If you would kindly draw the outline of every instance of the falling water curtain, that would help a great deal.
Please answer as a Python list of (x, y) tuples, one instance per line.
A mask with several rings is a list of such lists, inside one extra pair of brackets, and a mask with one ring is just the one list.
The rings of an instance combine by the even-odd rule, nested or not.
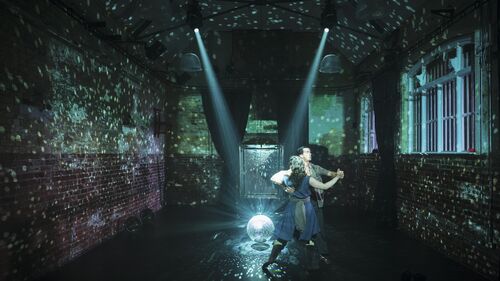
[(374, 208), (377, 212), (377, 221), (382, 225), (393, 227), (397, 225), (396, 210), (396, 199), (397, 193), (394, 164), (395, 146), (395, 130), (400, 94), (398, 90), (398, 73), (395, 66), (392, 68), (384, 71), (377, 76), (372, 80), (373, 90), (373, 103), (374, 107), (376, 124), (375, 125), (378, 147), (380, 155), (380, 172), (375, 191), (375, 197)]
[(234, 123), (237, 136), (236, 142), (238, 145), (227, 150), (223, 148), (224, 143), (222, 139), (222, 128), (219, 127), (216, 120), (218, 112), (214, 112), (214, 106), (212, 96), (207, 88), (202, 91), (202, 103), (208, 126), (215, 148), (224, 162), (221, 178), (221, 188), (219, 196), (219, 201), (223, 207), (234, 212), (234, 205), (238, 198), (239, 166), (239, 146), (243, 139), (248, 118), (251, 100), (251, 91), (240, 90), (224, 91), (223, 96), (229, 108), (230, 117)]

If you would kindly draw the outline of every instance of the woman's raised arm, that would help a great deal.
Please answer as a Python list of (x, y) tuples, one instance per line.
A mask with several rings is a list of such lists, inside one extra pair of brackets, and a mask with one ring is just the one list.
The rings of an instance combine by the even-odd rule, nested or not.
[(271, 181), (276, 184), (278, 185), (282, 185), (285, 176), (289, 176), (291, 171), (289, 170), (283, 170), (276, 173), (271, 177)]

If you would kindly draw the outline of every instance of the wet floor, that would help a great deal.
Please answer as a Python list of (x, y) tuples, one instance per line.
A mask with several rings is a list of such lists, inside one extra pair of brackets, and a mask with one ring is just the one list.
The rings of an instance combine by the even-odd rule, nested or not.
[[(135, 234), (124, 232), (59, 269), (43, 277), (42, 281), (137, 280), (159, 281), (186, 280), (328, 280), (354, 281), (377, 280), (401, 280), (403, 273), (420, 276), (421, 280), (452, 281), (472, 281), (485, 279), (399, 231), (377, 229), (371, 217), (351, 210), (335, 208), (325, 208), (326, 233), (331, 254), (331, 264), (320, 263), (320, 270), (308, 272), (304, 269), (303, 252), (300, 243), (290, 242), (278, 258), (279, 263), (270, 267), (271, 276), (262, 273), (261, 266), (269, 255), (271, 247), (256, 245), (246, 233), (246, 222), (242, 219), (237, 219), (212, 207), (167, 207), (157, 214), (153, 226), (145, 226)], [(420, 280), (414, 276), (413, 280)]]

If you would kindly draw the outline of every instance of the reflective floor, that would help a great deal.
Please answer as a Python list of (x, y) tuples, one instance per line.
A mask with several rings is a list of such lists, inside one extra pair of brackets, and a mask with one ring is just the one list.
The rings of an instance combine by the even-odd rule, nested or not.
[(186, 280), (330, 280), (353, 281), (378, 280), (400, 280), (404, 272), (418, 273), (428, 281), (464, 281), (487, 280), (467, 269), (401, 232), (376, 229), (371, 217), (350, 210), (334, 208), (325, 208), (326, 231), (332, 262), (328, 265), (322, 263), (317, 271), (307, 272), (304, 268), (302, 249), (298, 243), (290, 242), (278, 258), (279, 263), (270, 267), (271, 276), (262, 273), (261, 266), (271, 252), (271, 247), (254, 245), (246, 233), (246, 221), (229, 216), (222, 212), (210, 207), (167, 207), (155, 216), (154, 226), (145, 226), (135, 234), (124, 232), (113, 239), (92, 250), (56, 271), (49, 274), (40, 279), (44, 281), (137, 280), (159, 281)]

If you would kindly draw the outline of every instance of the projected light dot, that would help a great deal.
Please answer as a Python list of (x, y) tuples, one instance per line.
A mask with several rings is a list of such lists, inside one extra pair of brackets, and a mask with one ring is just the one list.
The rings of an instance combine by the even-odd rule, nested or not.
[(200, 29), (196, 28), (195, 27), (194, 32), (198, 33), (200, 31), (198, 30)]
[(329, 31), (329, 28), (325, 28), (324, 31), (326, 33), (330, 32)]
[(274, 231), (274, 225), (270, 218), (264, 215), (257, 215), (252, 217), (247, 224), (247, 233), (252, 240), (256, 242), (264, 242), (269, 239), (272, 235)]

